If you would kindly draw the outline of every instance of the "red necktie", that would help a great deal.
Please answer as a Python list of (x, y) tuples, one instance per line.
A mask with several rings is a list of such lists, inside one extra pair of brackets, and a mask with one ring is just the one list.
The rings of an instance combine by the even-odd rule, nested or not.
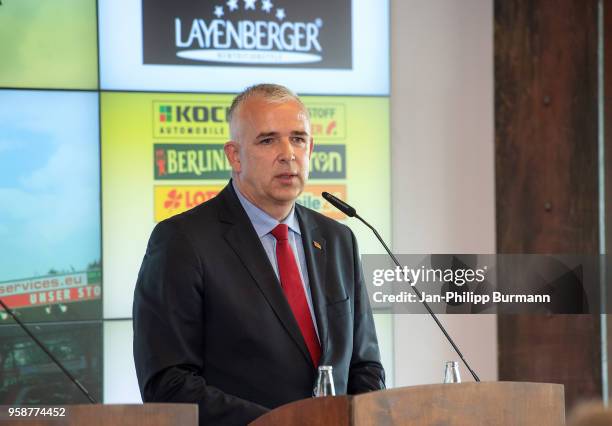
[(299, 271), (293, 251), (288, 240), (288, 226), (285, 224), (278, 224), (271, 232), (277, 241), (276, 248), (276, 254), (281, 285), (291, 309), (300, 329), (312, 359), (315, 368), (318, 366), (321, 350), (308, 305), (304, 289)]

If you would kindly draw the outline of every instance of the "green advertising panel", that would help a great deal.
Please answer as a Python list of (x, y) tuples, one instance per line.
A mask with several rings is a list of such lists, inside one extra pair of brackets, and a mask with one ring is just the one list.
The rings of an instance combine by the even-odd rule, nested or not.
[(97, 33), (96, 2), (92, 0), (2, 0), (0, 4), (0, 87), (13, 88), (54, 88), (77, 89), (98, 89), (97, 69)]
[[(126, 299), (126, 284), (133, 287), (151, 229), (157, 222), (189, 209), (215, 196), (228, 182), (231, 170), (223, 151), (223, 144), (230, 138), (226, 117), (233, 95), (134, 93), (103, 93), (101, 98), (103, 230), (105, 293), (105, 317), (128, 317), (131, 312), (131, 299)], [(310, 111), (315, 145), (311, 160), (309, 181), (298, 202), (321, 213), (350, 225), (356, 233), (363, 253), (378, 253), (381, 249), (367, 229), (344, 216), (322, 198), (321, 191), (328, 191), (354, 205), (388, 239), (390, 235), (389, 102), (387, 97), (318, 97), (304, 96), (303, 100)]]

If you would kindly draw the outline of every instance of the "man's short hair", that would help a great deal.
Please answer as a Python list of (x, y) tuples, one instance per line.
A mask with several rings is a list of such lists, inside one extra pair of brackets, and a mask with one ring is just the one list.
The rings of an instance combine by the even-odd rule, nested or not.
[(267, 83), (253, 85), (247, 88), (236, 96), (233, 100), (227, 115), (227, 120), (230, 126), (230, 133), (232, 126), (232, 121), (234, 116), (244, 102), (253, 97), (260, 97), (271, 103), (279, 103), (289, 101), (296, 101), (302, 106), (309, 120), (310, 118), (308, 110), (298, 96), (293, 91), (282, 85)]

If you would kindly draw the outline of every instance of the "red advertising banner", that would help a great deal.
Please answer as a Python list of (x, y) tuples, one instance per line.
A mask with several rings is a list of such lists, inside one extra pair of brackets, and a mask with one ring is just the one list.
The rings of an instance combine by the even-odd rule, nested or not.
[(29, 293), (13, 295), (2, 298), (9, 308), (18, 308), (40, 306), (49, 305), (59, 303), (63, 304), (67, 303), (98, 299), (101, 299), (101, 286), (97, 284), (95, 285), (88, 285), (80, 287), (69, 288)]
[(99, 269), (68, 274), (36, 277), (0, 283), (0, 296), (10, 308), (18, 308), (49, 305), (59, 303), (67, 303), (97, 299), (101, 299), (101, 274)]

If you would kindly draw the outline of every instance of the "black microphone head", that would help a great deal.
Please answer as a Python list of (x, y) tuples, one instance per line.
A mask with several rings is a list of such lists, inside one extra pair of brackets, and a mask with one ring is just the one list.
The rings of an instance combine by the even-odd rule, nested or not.
[(331, 194), (327, 192), (322, 192), (322, 196), (335, 207), (346, 215), (353, 218), (356, 214), (356, 210), (352, 207), (343, 201)]

